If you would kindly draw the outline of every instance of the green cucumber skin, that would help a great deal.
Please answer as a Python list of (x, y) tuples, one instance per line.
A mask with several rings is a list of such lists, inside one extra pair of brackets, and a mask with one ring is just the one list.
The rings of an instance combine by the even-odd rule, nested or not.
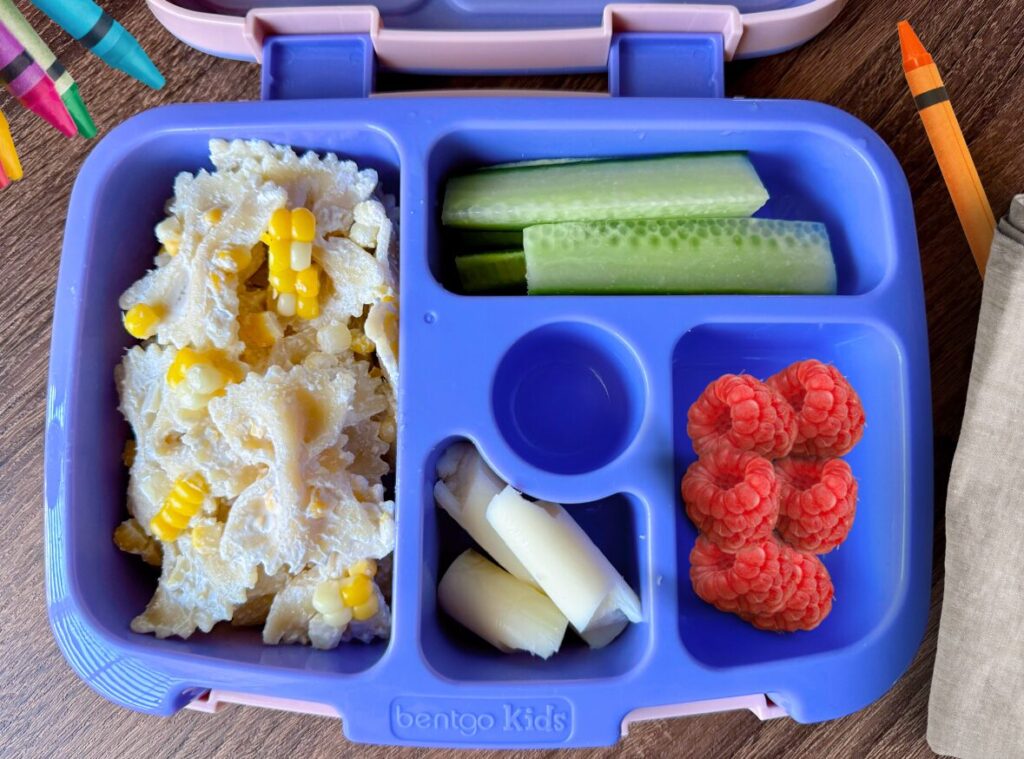
[(542, 223), (638, 219), (749, 217), (767, 202), (768, 194), (749, 159), (742, 153), (711, 153), (608, 160), (590, 160), (490, 169), (448, 180), (441, 220), (446, 226), (483, 229), (518, 229)]
[(489, 292), (518, 289), (522, 291), (526, 282), (525, 258), (522, 250), (496, 251), (456, 256), (455, 261), (463, 291), (469, 293)]
[(529, 294), (834, 294), (836, 290), (836, 273), (826, 229), (820, 223), (750, 219), (711, 219), (703, 220), (619, 221), (539, 225), (525, 229), (524, 240)]

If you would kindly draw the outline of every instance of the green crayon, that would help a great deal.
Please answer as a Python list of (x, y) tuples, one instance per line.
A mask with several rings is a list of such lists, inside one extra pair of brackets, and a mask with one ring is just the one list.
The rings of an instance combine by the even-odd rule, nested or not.
[(18, 40), (32, 57), (47, 73), (54, 82), (58, 93), (76, 125), (79, 134), (88, 139), (96, 135), (97, 129), (80, 95), (77, 84), (71, 75), (57, 59), (53, 52), (39, 36), (11, 0), (0, 0), (0, 20)]

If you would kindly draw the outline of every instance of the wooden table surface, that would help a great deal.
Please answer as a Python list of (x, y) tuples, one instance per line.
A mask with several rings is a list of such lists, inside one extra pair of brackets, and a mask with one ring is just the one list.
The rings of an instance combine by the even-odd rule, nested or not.
[[(895, 24), (901, 14), (910, 17), (940, 64), (997, 216), (1004, 212), (1014, 192), (1024, 189), (1024, 89), (1018, 84), (1024, 59), (1024, 40), (1008, 21), (1024, 14), (1023, 0), (853, 0), (833, 27), (805, 47), (773, 58), (735, 64), (728, 71), (730, 95), (819, 100), (849, 111), (874, 128), (891, 145), (907, 173), (915, 201), (930, 329), (935, 441), (936, 523), (934, 589), (927, 635), (909, 671), (884, 698), (856, 715), (822, 725), (798, 725), (787, 718), (763, 723), (747, 712), (643, 723), (613, 749), (571, 752), (574, 756), (813, 757), (931, 757), (925, 738), (927, 703), (942, 591), (943, 509), (946, 480), (961, 421), (981, 288), (979, 279), (935, 163), (909, 99), (900, 66)], [(44, 602), (42, 470), (46, 375), (54, 290), (69, 191), (91, 143), (63, 138), (21, 109), (3, 101), (27, 171), (25, 181), (0, 193), (0, 517), (0, 756), (279, 756), (442, 756), (448, 753), (354, 746), (345, 741), (335, 720), (231, 706), (215, 716), (185, 711), (165, 720), (113, 707), (82, 684), (62, 660), (48, 628)], [(139, 38), (169, 80), (163, 92), (152, 92), (102, 65), (33, 10), (30, 17), (65, 64), (74, 71), (97, 122), (104, 131), (135, 112), (167, 102), (258, 98), (258, 67), (221, 60), (187, 49), (159, 26), (140, 0), (108, 0), (103, 4)], [(606, 86), (600, 75), (506, 80), (501, 85), (599, 90)], [(494, 86), (493, 79), (431, 80), (386, 76), (383, 87)]]

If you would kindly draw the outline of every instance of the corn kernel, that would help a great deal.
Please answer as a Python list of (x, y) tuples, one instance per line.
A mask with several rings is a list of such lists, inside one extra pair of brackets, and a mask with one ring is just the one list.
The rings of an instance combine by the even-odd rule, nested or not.
[(393, 444), (395, 442), (397, 431), (395, 422), (393, 418), (386, 418), (380, 423), (379, 436), (382, 441), (389, 444)]
[(298, 272), (310, 267), (312, 262), (312, 244), (308, 242), (293, 241), (290, 245), (290, 266), (293, 271)]
[(290, 243), (286, 240), (274, 240), (268, 244), (268, 267), (271, 273), (283, 272), (290, 269), (291, 256), (290, 247)]
[(210, 273), (209, 280), (211, 285), (215, 291), (219, 292), (222, 288), (224, 284), (223, 275), (218, 272)]
[(358, 222), (354, 222), (350, 228), (348, 234), (349, 239), (356, 244), (365, 249), (371, 249), (376, 247), (379, 228)]
[(279, 293), (292, 294), (296, 293), (296, 273), (288, 269), (279, 272), (272, 272), (269, 276), (269, 282), (274, 289)]
[(186, 381), (189, 388), (200, 395), (211, 395), (224, 387), (227, 383), (227, 377), (213, 365), (202, 363), (190, 367), (186, 375)]
[(188, 477), (178, 479), (165, 499), (160, 509), (150, 522), (150, 529), (156, 537), (162, 541), (168, 542), (175, 541), (191, 520), (199, 511), (208, 493), (208, 485), (200, 473), (194, 473)]
[(346, 606), (354, 608), (366, 602), (373, 594), (373, 585), (370, 579), (364, 575), (359, 574), (348, 578), (341, 583), (341, 595)]
[(191, 503), (200, 503), (208, 491), (208, 487), (205, 480), (201, 474), (196, 473), (189, 477), (180, 479), (177, 481), (173, 490), (182, 499)]
[(351, 345), (351, 333), (345, 325), (341, 324), (333, 324), (322, 328), (318, 331), (317, 336), (318, 345), (325, 353), (337, 354), (348, 350)]
[(361, 355), (367, 355), (373, 352), (374, 348), (373, 342), (364, 334), (360, 332), (352, 336), (351, 347), (354, 352)]
[(295, 279), (295, 287), (298, 295), (308, 297), (315, 297), (319, 295), (320, 290), (319, 271), (318, 267), (314, 265), (306, 268), (298, 272)]
[(245, 372), (242, 366), (237, 363), (226, 358), (219, 350), (213, 349), (205, 351), (201, 351), (188, 347), (179, 350), (167, 371), (166, 380), (171, 387), (176, 387), (188, 378), (190, 369), (198, 365), (210, 366), (226, 377), (221, 386), (230, 382), (240, 382), (244, 377)]
[(205, 213), (205, 219), (208, 224), (213, 225), (220, 223), (223, 217), (223, 210), (220, 208), (212, 208)]
[(290, 238), (291, 230), (291, 212), (286, 208), (279, 208), (273, 212), (268, 225), (268, 231), (271, 237), (275, 240), (286, 240)]
[(316, 296), (310, 297), (298, 297), (297, 301), (296, 312), (299, 317), (307, 320), (316, 318), (320, 312), (319, 303)]
[(180, 239), (174, 238), (176, 239), (168, 239), (164, 242), (163, 247), (167, 254), (173, 257), (179, 254), (180, 248)]
[(290, 317), (295, 316), (297, 309), (297, 299), (295, 294), (291, 293), (281, 293), (277, 300), (277, 311), (281, 316)]
[(186, 411), (199, 412), (204, 411), (210, 398), (209, 396), (192, 391), (179, 392), (178, 401), (180, 408)]
[(349, 575), (365, 575), (371, 577), (375, 576), (377, 572), (377, 562), (372, 559), (364, 559), (357, 562), (347, 569)]
[(342, 611), (346, 608), (341, 597), (341, 589), (339, 581), (335, 580), (328, 580), (319, 583), (315, 589), (312, 603), (315, 610), (320, 613), (326, 615), (333, 614)]
[(377, 614), (379, 610), (379, 603), (376, 595), (371, 595), (365, 602), (353, 608), (353, 616), (356, 621), (365, 621), (371, 618)]
[(243, 247), (218, 252), (216, 257), (218, 265), (230, 271), (237, 272), (246, 268), (252, 261), (252, 251)]
[(353, 617), (353, 611), (343, 606), (339, 611), (328, 614), (323, 614), (324, 621), (333, 627), (340, 629), (344, 629), (351, 621)]
[(273, 314), (265, 311), (257, 313), (241, 315), (239, 319), (239, 336), (247, 346), (263, 348), (268, 348), (273, 346), (282, 334)]
[(142, 303), (138, 303), (125, 312), (123, 319), (124, 327), (129, 334), (138, 339), (147, 339), (155, 334), (157, 326), (163, 318), (163, 307)]
[(200, 352), (188, 347), (184, 347), (177, 352), (174, 359), (168, 369), (166, 377), (168, 384), (175, 386), (181, 383), (186, 377), (187, 372), (189, 368), (203, 361), (204, 357)]
[(316, 230), (316, 222), (315, 217), (311, 211), (303, 207), (292, 209), (291, 216), (291, 235), (292, 239), (302, 242), (312, 242), (315, 236)]

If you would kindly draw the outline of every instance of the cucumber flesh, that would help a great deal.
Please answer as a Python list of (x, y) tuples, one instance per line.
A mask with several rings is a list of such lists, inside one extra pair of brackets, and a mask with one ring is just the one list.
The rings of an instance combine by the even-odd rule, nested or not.
[(445, 225), (480, 229), (518, 229), (537, 224), (573, 221), (644, 219), (748, 217), (764, 205), (769, 196), (747, 156), (741, 153), (691, 154), (616, 160), (589, 160), (492, 169), (449, 179), (441, 218)]
[(461, 284), (464, 292), (476, 292), (518, 288), (522, 288), (526, 280), (526, 267), (524, 254), (522, 250), (491, 252), (456, 256), (455, 261)]
[(820, 223), (751, 219), (706, 219), (689, 220), (565, 223), (528, 227), (523, 234), (529, 294), (687, 294), (828, 294), (836, 292), (836, 272), (826, 229)]

